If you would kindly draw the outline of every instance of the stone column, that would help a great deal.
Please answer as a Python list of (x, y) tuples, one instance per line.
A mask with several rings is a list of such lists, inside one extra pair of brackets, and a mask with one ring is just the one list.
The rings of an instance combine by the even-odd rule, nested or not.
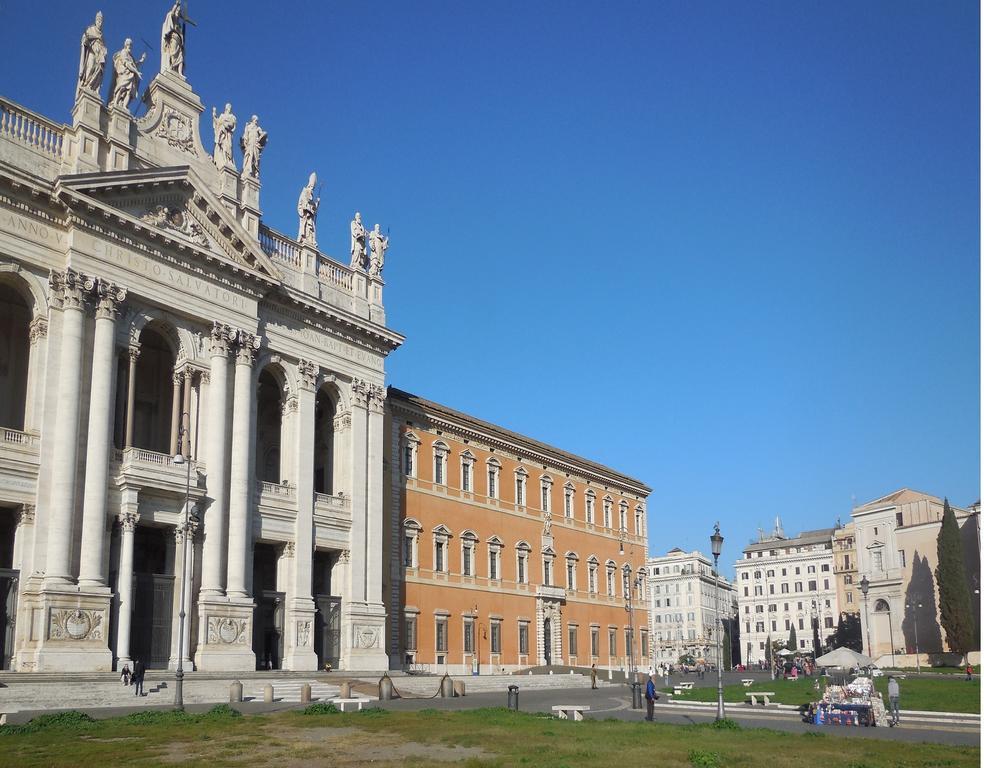
[(57, 430), (53, 436), (54, 448), (51, 475), (51, 495), (46, 524), (48, 538), (45, 569), (45, 583), (72, 583), (71, 562), (72, 542), (76, 497), (76, 472), (79, 443), (79, 420), (84, 332), (84, 301), (94, 286), (94, 280), (70, 269), (62, 273), (52, 272), (49, 278), (53, 294), (60, 294), (63, 317), (60, 362), (58, 374), (59, 386), (57, 409)]
[(251, 546), (251, 515), (254, 492), (250, 462), (251, 446), (254, 436), (252, 426), (253, 375), (252, 367), (260, 341), (256, 335), (243, 331), (238, 331), (234, 386), (229, 509), (229, 533), (227, 587), (227, 595), (231, 598), (247, 598), (246, 581), (247, 546)]
[(295, 445), (294, 461), (296, 470), (297, 514), (295, 527), (294, 558), (289, 597), (288, 652), (284, 662), (291, 670), (314, 670), (317, 665), (317, 657), (313, 648), (314, 606), (312, 591), (314, 478), (315, 404), (318, 366), (310, 361), (302, 360), (298, 363), (299, 385), (294, 427)]
[(371, 385), (369, 391), (368, 408), (367, 461), (367, 505), (366, 509), (367, 561), (366, 568), (367, 602), (383, 606), (384, 600), (382, 581), (382, 553), (384, 516), (383, 493), (383, 465), (385, 457), (384, 417), (385, 401), (385, 391), (380, 385)]
[(106, 589), (106, 574), (103, 567), (106, 539), (106, 510), (108, 469), (112, 437), (111, 420), (116, 363), (115, 356), (115, 323), (120, 303), (125, 299), (127, 290), (100, 279), (97, 285), (98, 301), (94, 335), (86, 460), (79, 583), (81, 588)]
[(184, 371), (184, 389), (183, 396), (182, 417), (183, 437), (179, 446), (179, 450), (186, 459), (190, 459), (192, 454), (190, 434), (191, 420), (191, 396), (193, 384), (194, 370), (190, 367), (186, 367)]
[(118, 519), (121, 527), (120, 562), (118, 578), (119, 608), (116, 647), (117, 664), (120, 669), (125, 664), (132, 664), (130, 653), (130, 633), (133, 603), (133, 553), (135, 528), (140, 516), (135, 511), (125, 510), (119, 514)]
[(14, 541), (14, 548), (12, 560), (13, 568), (20, 571), (20, 580), (24, 580), (31, 574), (31, 564), (29, 560), (32, 549), (35, 515), (35, 505), (29, 504), (23, 504), (15, 514), (16, 527)]
[[(173, 596), (174, 610), (172, 616), (171, 649), (169, 663), (169, 668), (176, 668), (179, 640), (182, 631), (180, 617), (181, 594), (184, 593), (185, 611), (183, 653), (183, 666), (190, 670), (192, 666), (190, 649), (191, 625), (191, 603), (192, 583), (194, 579), (194, 533), (195, 527), (192, 521), (186, 529), (184, 522), (185, 512), (182, 507), (182, 522), (177, 525), (174, 530), (175, 543), (174, 556), (175, 589)], [(194, 507), (194, 502), (189, 501), (190, 506)], [(186, 537), (190, 538), (186, 544)]]
[(39, 316), (33, 319), (29, 327), (30, 347), (28, 384), (25, 412), (25, 431), (34, 431), (40, 429), (41, 413), (43, 408), (45, 379), (44, 373), (47, 351), (48, 317)]
[(140, 355), (140, 351), (139, 347), (130, 347), (128, 354), (129, 360), (127, 382), (126, 424), (124, 448), (130, 448), (133, 444), (134, 421), (135, 411), (135, 385), (137, 362)]
[(203, 571), (201, 591), (205, 595), (220, 595), (224, 593), (223, 574), (223, 561), (227, 508), (227, 476), (226, 467), (227, 445), (227, 389), (229, 345), (235, 333), (230, 327), (219, 323), (214, 323), (211, 335), (209, 401), (208, 449), (207, 454), (207, 487), (211, 503), (205, 514), (205, 538), (203, 558)]
[(170, 437), (170, 456), (175, 456), (179, 450), (179, 433), (181, 410), (181, 386), (183, 378), (182, 374), (175, 371), (172, 375), (172, 406)]
[(367, 598), (366, 564), (368, 552), (367, 528), (367, 501), (368, 411), (369, 383), (355, 378), (351, 386), (352, 415), (351, 469), (349, 473), (352, 520), (351, 539), (352, 566), (348, 569), (349, 582), (347, 591), (348, 600), (365, 603)]

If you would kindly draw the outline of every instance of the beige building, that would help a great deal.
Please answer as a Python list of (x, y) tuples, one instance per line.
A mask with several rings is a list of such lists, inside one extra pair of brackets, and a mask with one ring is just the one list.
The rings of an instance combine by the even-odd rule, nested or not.
[(837, 601), (841, 614), (858, 614), (861, 609), (861, 601), (858, 581), (856, 540), (854, 523), (850, 522), (835, 529), (833, 536), (833, 570), (837, 586)]
[[(923, 663), (939, 660), (949, 649), (939, 623), (938, 594), (935, 573), (937, 562), (937, 539), (943, 514), (943, 499), (918, 491), (902, 489), (855, 508), (852, 512), (856, 535), (859, 580), (867, 577), (871, 586), (862, 606), (862, 639), (866, 651), (880, 663), (915, 666), (915, 649), (918, 644)], [(961, 531), (965, 564), (979, 628), (980, 548), (980, 518), (979, 503), (965, 509), (951, 505)]]

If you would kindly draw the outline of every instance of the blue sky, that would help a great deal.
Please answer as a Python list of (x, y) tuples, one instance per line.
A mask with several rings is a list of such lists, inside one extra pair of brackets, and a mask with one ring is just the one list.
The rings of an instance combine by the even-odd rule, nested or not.
[[(242, 126), (253, 112), (271, 135), (262, 168), (264, 216), (273, 227), (296, 232), (295, 200), (311, 169), (324, 181), (318, 241), (329, 254), (347, 254), (347, 223), (355, 210), (392, 231), (385, 276), (388, 319), (408, 340), (388, 362), (389, 383), (613, 466), (650, 484), (650, 550), (705, 548), (714, 520), (721, 520), (727, 562), (779, 513), (789, 534), (848, 519), (851, 506), (907, 485), (968, 505), (980, 494), (979, 9), (974, 2), (358, 2), (192, 3), (186, 74), (209, 110), (230, 100)], [(4, 49), (0, 94), (59, 120), (69, 120), (81, 32), (101, 7), (111, 53), (130, 35), (139, 53), (150, 43), (145, 84), (157, 69), (160, 24), (169, 2), (62, 2), (0, 4)]]

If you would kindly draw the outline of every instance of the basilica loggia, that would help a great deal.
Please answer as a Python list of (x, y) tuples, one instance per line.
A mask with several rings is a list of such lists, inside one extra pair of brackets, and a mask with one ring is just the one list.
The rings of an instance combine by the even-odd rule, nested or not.
[[(167, 14), (159, 72), (146, 73), (125, 42), (104, 35), (101, 14), (83, 33), (72, 122), (63, 125), (0, 97), (0, 624), (3, 668), (25, 671), (111, 670), (140, 657), (149, 667), (192, 667), (203, 670), (386, 668), (388, 664), (383, 586), (383, 468), (384, 361), (404, 339), (386, 326), (382, 272), (388, 240), (353, 217), (346, 258), (335, 260), (318, 248), (316, 178), (308, 168), (299, 173), (296, 239), (264, 225), (260, 204), (260, 160), (267, 136), (254, 116), (233, 142), (237, 119), (230, 107), (213, 111), (207, 150), (200, 133), (205, 106), (190, 84), (195, 62), (184, 61), (183, 25)], [(149, 108), (138, 120), (130, 110), (139, 89)], [(294, 211), (293, 199), (271, 204)]]

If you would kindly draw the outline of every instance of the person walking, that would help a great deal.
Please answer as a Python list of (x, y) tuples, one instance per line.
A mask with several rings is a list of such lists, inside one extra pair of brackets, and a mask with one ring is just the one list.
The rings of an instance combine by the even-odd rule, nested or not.
[(654, 720), (654, 704), (657, 697), (655, 681), (656, 681), (656, 675), (654, 674), (649, 676), (646, 685), (646, 692), (647, 710), (646, 721), (653, 722)]
[(596, 665), (592, 663), (591, 672), (591, 687), (594, 691), (598, 688), (597, 683), (597, 674)]
[(894, 726), (900, 723), (899, 708), (900, 690), (898, 682), (894, 676), (889, 676), (887, 686), (890, 705), (890, 725)]
[(970, 682), (973, 681), (973, 667), (970, 663), (966, 667), (966, 681)]
[(123, 686), (129, 686), (130, 684), (131, 671), (128, 664), (124, 664), (124, 666), (121, 672), (121, 680)]
[(132, 679), (135, 690), (135, 696), (144, 696), (143, 688), (145, 669), (143, 662), (138, 658), (134, 663)]

